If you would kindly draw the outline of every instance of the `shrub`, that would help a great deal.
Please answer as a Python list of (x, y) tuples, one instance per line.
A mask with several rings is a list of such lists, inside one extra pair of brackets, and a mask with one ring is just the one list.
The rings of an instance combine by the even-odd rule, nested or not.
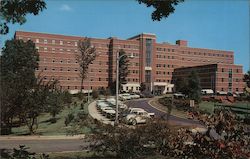
[(97, 99), (99, 96), (99, 92), (97, 90), (93, 90), (92, 93), (92, 95), (93, 99)]
[(68, 126), (70, 124), (68, 123), (72, 123), (71, 122), (74, 118), (74, 117), (73, 113), (69, 113), (65, 119), (65, 125)]
[(72, 101), (72, 93), (71, 95), (68, 91), (64, 91), (62, 94), (62, 97), (63, 103), (68, 104), (70, 104)]

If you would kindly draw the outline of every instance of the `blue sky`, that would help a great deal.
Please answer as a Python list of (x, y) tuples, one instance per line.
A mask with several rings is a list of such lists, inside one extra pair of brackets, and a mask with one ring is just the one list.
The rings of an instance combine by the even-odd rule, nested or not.
[(188, 40), (188, 45), (192, 47), (201, 48), (205, 48), (234, 51), (235, 55), (235, 64), (242, 64), (245, 72), (249, 69), (250, 54), (249, 47), (250, 43), (249, 20), (249, 0), (187, 0), (176, 7), (176, 11), (167, 18), (159, 22), (153, 21), (151, 19), (152, 8), (148, 8), (144, 5), (140, 5), (134, 0), (70, 0), (66, 1), (58, 0), (52, 0), (47, 2), (47, 9), (42, 12), (38, 16), (28, 15), (26, 24), (20, 25), (10, 25), (10, 31), (7, 35), (2, 36), (0, 45), (3, 46), (5, 40), (13, 37), (15, 31), (19, 30), (50, 33), (72, 35), (93, 37), (106, 38), (111, 36), (115, 36), (124, 39), (143, 32), (151, 33), (155, 33), (157, 37), (157, 41), (161, 42), (165, 41), (174, 44), (176, 40), (181, 39)]

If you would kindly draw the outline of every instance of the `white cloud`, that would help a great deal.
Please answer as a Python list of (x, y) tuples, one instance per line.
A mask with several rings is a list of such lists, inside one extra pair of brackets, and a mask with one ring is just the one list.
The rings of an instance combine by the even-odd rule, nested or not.
[(60, 8), (60, 10), (65, 11), (71, 11), (72, 9), (69, 5), (65, 4), (62, 4)]

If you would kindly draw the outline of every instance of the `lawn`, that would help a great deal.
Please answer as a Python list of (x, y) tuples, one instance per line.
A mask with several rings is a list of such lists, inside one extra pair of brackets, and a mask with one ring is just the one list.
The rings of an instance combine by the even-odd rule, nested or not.
[[(202, 101), (199, 105), (199, 109), (206, 112), (211, 113), (215, 112), (214, 111), (214, 104), (223, 105), (222, 103), (216, 103), (212, 102)], [(240, 109), (236, 109), (239, 108), (245, 108), (250, 109), (250, 103), (248, 102), (235, 102), (235, 103), (231, 105), (227, 105), (230, 106), (225, 109), (229, 109), (230, 107), (231, 106), (232, 106), (232, 110), (238, 111), (236, 110), (242, 110)], [(244, 110), (246, 112), (250, 113), (250, 111)]]
[[(84, 105), (84, 109), (82, 111), (80, 106), (81, 102), (75, 98), (72, 100), (77, 102), (77, 105), (73, 104), (74, 102), (70, 105), (70, 107), (65, 106), (63, 110), (57, 115), (56, 114), (57, 121), (56, 123), (52, 123), (50, 122), (51, 116), (49, 113), (45, 113), (41, 114), (38, 118), (38, 129), (36, 130), (36, 134), (41, 135), (49, 136), (52, 135), (63, 135), (67, 134), (68, 129), (70, 129), (70, 127), (66, 127), (65, 124), (65, 118), (71, 111), (75, 116), (78, 112), (83, 111), (86, 113), (88, 113), (88, 111), (87, 104)], [(22, 125), (24, 126), (12, 128), (12, 132), (14, 132), (10, 135), (24, 135), (28, 134), (28, 129), (26, 125)]]

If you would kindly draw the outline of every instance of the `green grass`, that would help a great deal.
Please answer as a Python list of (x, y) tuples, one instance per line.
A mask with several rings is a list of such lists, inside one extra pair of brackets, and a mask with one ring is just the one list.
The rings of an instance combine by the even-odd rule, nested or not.
[(199, 110), (204, 111), (208, 113), (213, 113), (214, 111), (214, 104), (216, 103), (212, 102), (202, 101), (203, 102), (199, 103)]
[[(66, 127), (64, 123), (65, 121), (65, 117), (71, 112), (76, 115), (80, 111), (80, 101), (77, 101), (75, 98), (69, 108), (66, 105), (65, 107), (57, 116), (56, 114), (57, 122), (55, 123), (51, 123), (49, 120), (51, 119), (51, 115), (49, 113), (45, 113), (41, 114), (38, 118), (39, 126), (38, 124), (38, 129), (36, 130), (36, 134), (47, 136), (52, 135), (63, 135), (67, 134), (67, 130), (71, 127)], [(20, 127), (12, 128), (12, 130), (13, 134), (10, 135), (23, 135), (28, 134), (28, 129), (26, 125), (24, 125)], [(86, 103), (84, 106), (84, 110), (87, 114), (89, 112), (86, 112), (88, 108)], [(77, 102), (77, 106), (74, 106), (74, 101), (76, 101)], [(86, 129), (82, 130), (85, 131), (89, 131)]]
[[(223, 105), (222, 103), (216, 103), (212, 102), (202, 101), (199, 105), (199, 109), (206, 112), (211, 113), (213, 113), (214, 109), (214, 104)], [(235, 102), (237, 103), (233, 103), (231, 106), (235, 108), (232, 109), (237, 110), (237, 108), (235, 107), (241, 108), (246, 108), (250, 109), (250, 103), (248, 102)]]

